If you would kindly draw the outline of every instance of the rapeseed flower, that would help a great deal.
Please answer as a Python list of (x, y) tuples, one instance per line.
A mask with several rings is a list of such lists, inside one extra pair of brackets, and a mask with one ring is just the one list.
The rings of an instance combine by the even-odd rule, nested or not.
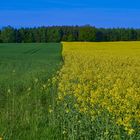
[[(112, 48), (107, 48), (106, 53), (103, 51), (99, 51), (98, 48), (91, 43), (85, 43), (83, 46), (83, 43), (63, 43), (63, 52), (62, 52), (65, 62), (65, 63), (59, 73), (57, 79), (59, 79), (58, 90), (58, 99), (63, 106), (64, 101), (65, 102), (74, 108), (80, 113), (84, 115), (91, 115), (91, 118), (95, 118), (101, 115), (103, 112), (106, 113), (106, 116), (111, 116), (114, 123), (119, 126), (124, 128), (129, 135), (133, 134), (135, 130), (132, 127), (132, 122), (140, 122), (140, 109), (138, 108), (140, 99), (140, 83), (139, 81), (140, 67), (135, 68), (140, 62), (139, 58), (132, 53), (126, 51), (126, 53), (120, 51), (120, 49), (114, 51), (112, 56)], [(70, 108), (65, 110), (66, 112), (70, 112)], [(108, 134), (108, 131), (105, 133)]]

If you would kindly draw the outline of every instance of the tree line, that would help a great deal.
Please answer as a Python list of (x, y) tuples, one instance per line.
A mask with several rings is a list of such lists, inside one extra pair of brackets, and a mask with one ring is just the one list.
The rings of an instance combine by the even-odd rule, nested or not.
[(126, 28), (98, 28), (88, 25), (84, 25), (86, 26), (54, 26), (29, 28), (21, 28), (17, 29), (10, 26), (4, 27), (1, 29), (0, 30), (0, 42), (3, 43), (39, 43), (52, 42), (71, 41), (85, 41), (94, 42), (113, 41), (140, 41), (140, 29)]

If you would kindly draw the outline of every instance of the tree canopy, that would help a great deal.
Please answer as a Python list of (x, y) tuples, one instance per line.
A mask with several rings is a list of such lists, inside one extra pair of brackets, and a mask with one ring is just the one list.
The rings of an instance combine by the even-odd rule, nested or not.
[(0, 30), (0, 42), (3, 43), (30, 43), (34, 42), (39, 43), (52, 42), (71, 41), (86, 41), (93, 42), (112, 41), (140, 41), (140, 29), (126, 28), (98, 28), (88, 25), (84, 25), (86, 26), (52, 26), (44, 27), (46, 26), (41, 27), (29, 28), (21, 28), (17, 29), (10, 26), (5, 27)]

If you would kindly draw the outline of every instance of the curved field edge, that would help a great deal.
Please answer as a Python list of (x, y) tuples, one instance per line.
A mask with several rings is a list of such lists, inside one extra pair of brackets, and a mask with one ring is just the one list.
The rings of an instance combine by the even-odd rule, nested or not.
[[(39, 71), (40, 69), (33, 65), (33, 69), (34, 69), (32, 74), (28, 77), (28, 73), (20, 77), (16, 72), (17, 70), (12, 69), (12, 75), (16, 75), (15, 82), (14, 84), (7, 84), (7, 79), (1, 87), (5, 87), (1, 90), (7, 95), (2, 94), (1, 99), (8, 100), (3, 104), (1, 101), (1, 116), (0, 136), (7, 140), (15, 139), (30, 140), (34, 139), (47, 140), (64, 140), (62, 139), (75, 140), (83, 139), (90, 140), (101, 140), (99, 139), (107, 140), (112, 139), (110, 140), (140, 139), (139, 130), (139, 110), (140, 92), (139, 87), (140, 57), (140, 43), (138, 42), (91, 43), (83, 42), (76, 42), (72, 43), (68, 42), (62, 42), (59, 52), (61, 52), (58, 58), (53, 54), (54, 61), (59, 58), (59, 63), (53, 63), (58, 65), (53, 73), (48, 68), (52, 67), (52, 61), (50, 61), (44, 71)], [(33, 59), (32, 63), (37, 63), (36, 57), (39, 58), (42, 56), (34, 54), (40, 51), (38, 47), (36, 51), (31, 48), (28, 50), (23, 49), (24, 54), (31, 55)], [(40, 59), (37, 66), (43, 68), (46, 60), (42, 62)], [(42, 50), (43, 56), (47, 56), (45, 50)], [(8, 110), (2, 109), (4, 105), (7, 109)], [(17, 59), (17, 55), (14, 59), (12, 63)], [(23, 74), (25, 69), (24, 66), (23, 67)], [(27, 44), (28, 48), (31, 44)], [(46, 72), (49, 73), (46, 77)], [(18, 80), (23, 78), (23, 81)], [(50, 44), (50, 49), (51, 47), (53, 44)], [(26, 57), (23, 61), (29, 57)], [(63, 46), (63, 52), (62, 49), (62, 44)]]
[(7, 140), (13, 140), (11, 139), (19, 140), (23, 140), (42, 139), (40, 140), (52, 139), (53, 130), (54, 126), (49, 122), (52, 122), (52, 116), (49, 115), (50, 109), (50, 105), (53, 105), (55, 97), (56, 92), (56, 88), (52, 82), (52, 78), (56, 75), (57, 71), (61, 68), (63, 62), (62, 59), (62, 45), (58, 43), (40, 43), (36, 44), (32, 43), (22, 44), (16, 44), (0, 44), (0, 138)]
[(67, 42), (63, 42), (63, 53), (64, 64), (58, 75), (56, 77), (58, 80), (58, 89), (57, 91), (58, 95), (56, 101), (56, 108), (50, 112), (56, 115), (56, 123), (58, 128), (59, 134), (58, 139), (72, 139), (76, 140), (81, 139), (97, 139), (110, 140), (140, 139), (139, 131), (140, 119), (140, 112), (139, 108), (140, 96), (140, 76), (139, 78), (140, 70), (140, 42), (127, 42), (97, 43), (77, 42), (73, 43)]

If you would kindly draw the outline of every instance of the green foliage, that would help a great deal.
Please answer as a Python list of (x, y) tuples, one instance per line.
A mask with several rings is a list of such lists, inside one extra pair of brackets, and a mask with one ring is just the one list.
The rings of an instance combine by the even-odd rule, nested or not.
[(1, 38), (2, 42), (9, 43), (15, 42), (15, 32), (14, 28), (13, 28), (10, 26), (6, 27), (4, 27), (1, 32)]
[(49, 28), (47, 31), (47, 42), (60, 42), (61, 40), (61, 32), (59, 28)]
[(79, 41), (95, 41), (96, 39), (96, 29), (88, 25), (86, 26), (84, 26), (80, 28), (79, 33)]
[(86, 41), (93, 42), (112, 41), (139, 41), (140, 39), (140, 31), (139, 29), (123, 28), (110, 28), (106, 29), (102, 28), (96, 28), (92, 26), (88, 25), (84, 25), (86, 26), (55, 26), (47, 27), (29, 28), (25, 28), (15, 29), (9, 26), (4, 28), (0, 31), (0, 42), (8, 43), (10, 42), (15, 43), (13, 42), (20, 43), (30, 43), (34, 42), (39, 43), (53, 42), (70, 41)]

